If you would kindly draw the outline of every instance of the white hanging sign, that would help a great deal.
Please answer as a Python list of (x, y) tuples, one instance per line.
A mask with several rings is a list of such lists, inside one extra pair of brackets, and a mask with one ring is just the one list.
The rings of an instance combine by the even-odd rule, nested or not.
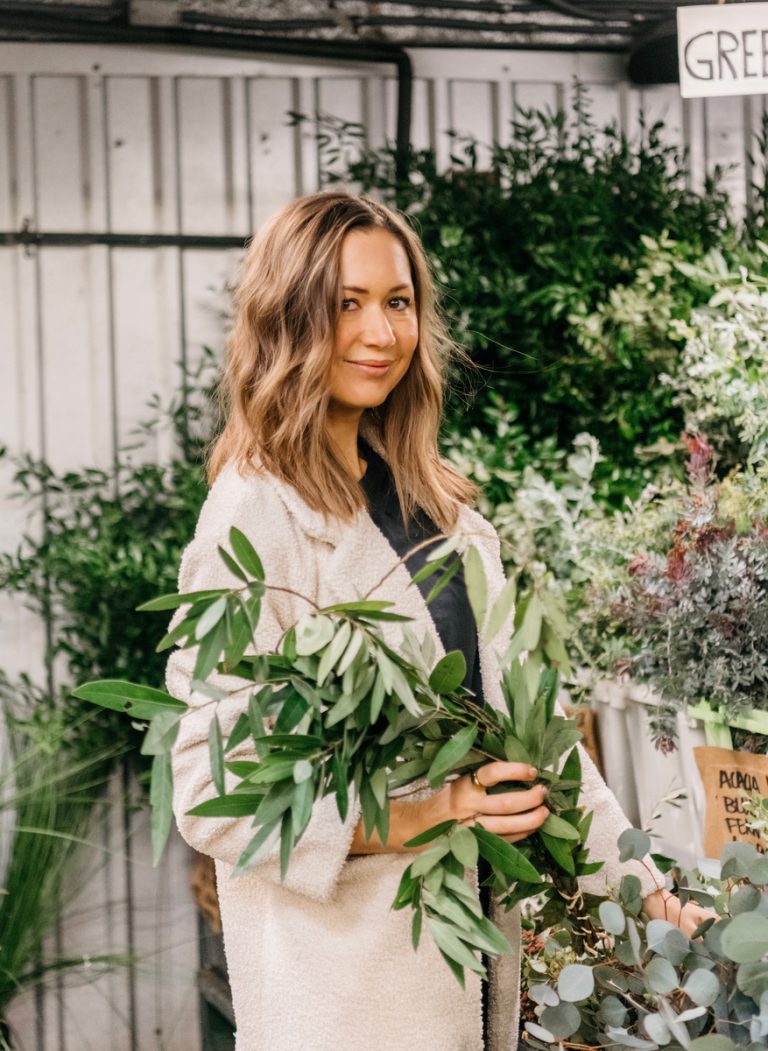
[(677, 7), (678, 42), (681, 94), (685, 98), (768, 93), (768, 2), (749, 2)]

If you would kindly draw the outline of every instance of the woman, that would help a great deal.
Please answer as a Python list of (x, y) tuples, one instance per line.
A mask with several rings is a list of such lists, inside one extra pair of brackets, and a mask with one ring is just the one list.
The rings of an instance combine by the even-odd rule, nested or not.
[[(210, 459), (211, 489), (179, 571), (181, 592), (236, 584), (216, 554), (234, 524), (252, 540), (264, 562), (267, 583), (284, 589), (267, 591), (258, 630), (257, 649), (268, 652), (306, 609), (302, 594), (323, 605), (365, 594), (393, 601), (439, 658), (447, 648), (462, 648), (467, 658), (467, 685), (488, 703), (503, 707), (496, 654), (477, 638), (460, 576), (429, 609), (411, 578), (426, 552), (390, 570), (415, 542), (440, 532), (457, 533), (480, 551), (493, 601), (504, 581), (494, 529), (468, 506), (473, 487), (438, 457), (437, 444), (448, 343), (437, 317), (428, 266), (417, 236), (397, 214), (373, 201), (338, 192), (301, 198), (283, 210), (252, 242), (245, 261), (226, 366), (227, 420)], [(233, 880), (230, 871), (253, 834), (249, 819), (190, 818), (186, 811), (215, 792), (210, 779), (207, 739), (209, 708), (200, 708), (185, 718), (174, 752), (175, 810), (181, 834), (197, 849), (214, 857), (237, 1026), (237, 1051), (411, 1051), (474, 1051), (484, 1046), (511, 1051), (517, 1046), (519, 970), (517, 957), (504, 957), (493, 968), (484, 1037), (480, 981), (472, 974), (462, 991), (429, 937), (412, 950), (409, 915), (390, 909), (400, 877), (413, 855), (403, 844), (441, 819), (476, 821), (514, 842), (538, 829), (548, 813), (542, 788), (488, 796), (485, 789), (502, 780), (531, 781), (537, 772), (522, 764), (493, 762), (435, 792), (424, 790), (393, 798), (388, 843), (364, 837), (358, 805), (340, 822), (333, 796), (316, 805), (309, 828), (296, 848), (284, 884), (274, 856)], [(641, 880), (648, 915), (679, 917), (679, 902), (664, 902), (663, 879), (652, 863), (620, 865), (614, 841), (627, 820), (584, 754), (585, 803), (595, 812), (589, 847), (606, 865), (589, 883), (598, 890), (632, 870)], [(168, 690), (193, 705), (206, 700), (190, 689), (194, 652), (177, 651), (168, 662)], [(225, 732), (233, 726), (244, 701), (235, 695), (218, 710)], [(494, 917), (517, 947), (520, 941), (517, 911)], [(699, 911), (689, 906), (681, 922), (692, 932)], [(384, 624), (387, 640), (397, 647), (398, 625)]]

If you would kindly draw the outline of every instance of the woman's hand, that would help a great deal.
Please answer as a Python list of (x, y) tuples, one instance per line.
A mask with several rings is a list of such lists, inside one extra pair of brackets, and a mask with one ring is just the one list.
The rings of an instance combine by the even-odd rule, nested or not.
[(665, 889), (661, 889), (644, 898), (643, 903), (643, 911), (649, 919), (665, 919), (677, 926), (690, 938), (699, 925), (710, 918), (718, 919), (719, 915), (715, 911), (702, 907), (690, 900), (684, 906), (678, 898)]
[(525, 838), (541, 826), (550, 812), (544, 804), (546, 797), (546, 787), (540, 784), (532, 788), (489, 794), (487, 789), (504, 782), (528, 782), (537, 778), (537, 770), (527, 764), (493, 761), (477, 769), (473, 775), (466, 775), (449, 784), (443, 791), (447, 808), (446, 819), (453, 818), (469, 825), (481, 824), (483, 828), (512, 842)]

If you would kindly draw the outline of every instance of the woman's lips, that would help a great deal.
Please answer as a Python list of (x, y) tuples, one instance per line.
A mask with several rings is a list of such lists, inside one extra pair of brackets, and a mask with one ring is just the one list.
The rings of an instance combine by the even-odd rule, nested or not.
[(379, 362), (368, 362), (349, 361), (346, 362), (365, 375), (376, 377), (380, 377), (386, 374), (392, 365), (393, 361)]

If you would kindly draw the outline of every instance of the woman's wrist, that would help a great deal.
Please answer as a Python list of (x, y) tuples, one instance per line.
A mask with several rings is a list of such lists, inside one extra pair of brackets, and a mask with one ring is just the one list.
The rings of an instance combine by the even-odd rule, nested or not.
[(424, 799), (416, 800), (402, 799), (398, 798), (390, 800), (390, 823), (389, 834), (386, 844), (382, 844), (377, 832), (373, 831), (370, 838), (366, 840), (362, 818), (358, 823), (350, 849), (351, 855), (364, 855), (378, 853), (409, 853), (422, 851), (424, 847), (408, 848), (405, 844), (431, 827), (446, 819), (440, 815), (445, 808), (442, 804), (442, 791)]

